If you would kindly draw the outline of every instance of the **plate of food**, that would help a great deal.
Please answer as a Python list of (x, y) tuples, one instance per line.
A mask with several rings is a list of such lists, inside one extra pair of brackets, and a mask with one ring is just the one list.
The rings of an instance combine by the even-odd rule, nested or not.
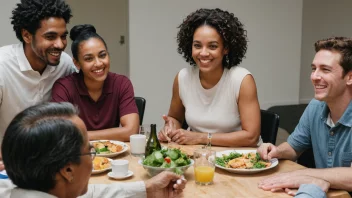
[(101, 173), (103, 172), (111, 169), (111, 163), (112, 159), (104, 157), (95, 157), (93, 161), (93, 167), (92, 174), (96, 174)]
[(256, 150), (224, 150), (226, 151), (217, 152), (216, 155), (216, 167), (233, 173), (244, 174), (251, 174), (256, 173), (270, 169), (271, 169), (277, 166), (279, 162), (278, 159), (274, 158), (269, 161), (266, 161), (262, 160)]
[(91, 144), (95, 149), (97, 153), (96, 155), (98, 156), (105, 157), (114, 157), (128, 150), (128, 145), (123, 142), (111, 140), (97, 140), (95, 141), (90, 141)]
[(139, 159), (138, 163), (144, 167), (144, 168), (150, 176), (154, 176), (163, 171), (171, 171), (181, 175), (191, 166), (194, 164), (194, 161), (187, 156), (187, 154), (183, 153), (180, 149), (172, 148), (163, 148), (162, 150), (156, 151), (155, 151), (151, 154), (145, 158)]

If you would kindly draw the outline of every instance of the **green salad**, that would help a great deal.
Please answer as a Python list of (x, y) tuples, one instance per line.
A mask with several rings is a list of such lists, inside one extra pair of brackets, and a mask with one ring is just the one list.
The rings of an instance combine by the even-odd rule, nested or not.
[(221, 157), (216, 157), (216, 164), (223, 167), (227, 168), (246, 169), (259, 169), (268, 167), (272, 164), (270, 162), (262, 160), (259, 154), (254, 152), (241, 154), (236, 152), (232, 152), (228, 154), (230, 155), (224, 155)]
[(164, 168), (173, 168), (185, 166), (191, 164), (191, 161), (187, 155), (183, 153), (178, 149), (174, 148), (164, 148), (164, 149), (157, 151), (155, 151), (143, 160), (143, 164), (148, 166)]

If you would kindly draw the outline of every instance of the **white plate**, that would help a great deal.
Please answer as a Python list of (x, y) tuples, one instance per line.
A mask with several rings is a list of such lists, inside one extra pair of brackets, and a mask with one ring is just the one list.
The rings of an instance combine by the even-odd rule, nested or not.
[(114, 172), (109, 172), (108, 175), (110, 178), (117, 179), (124, 179), (129, 177), (133, 175), (133, 172), (130, 170), (129, 169), (127, 175), (123, 176), (117, 176), (112, 173)]
[[(242, 169), (226, 168), (216, 164), (216, 168), (217, 167), (221, 169), (225, 170), (229, 172), (240, 174), (251, 174), (256, 173), (270, 169), (271, 169), (277, 166), (279, 162), (278, 159), (274, 158), (270, 160), (271, 164), (271, 166), (266, 168), (256, 169)], [(223, 154), (228, 155), (232, 152), (235, 152), (243, 154), (246, 153), (255, 152), (256, 154), (256, 150), (226, 150), (224, 151), (216, 152), (216, 157), (222, 157)]]
[(110, 167), (105, 169), (98, 170), (94, 170), (93, 168), (92, 173), (93, 174), (98, 174), (104, 172), (108, 170), (111, 170), (111, 161), (114, 161), (112, 159), (108, 158), (106, 159), (108, 159), (110, 163)]
[(128, 145), (123, 142), (119, 141), (111, 140), (93, 140), (95, 141), (90, 141), (91, 145), (94, 142), (102, 142), (109, 141), (115, 144), (119, 144), (119, 145), (123, 146), (123, 150), (120, 151), (120, 152), (105, 154), (98, 154), (95, 156), (108, 157), (114, 157), (122, 153), (123, 153), (128, 150), (129, 146), (128, 148)]

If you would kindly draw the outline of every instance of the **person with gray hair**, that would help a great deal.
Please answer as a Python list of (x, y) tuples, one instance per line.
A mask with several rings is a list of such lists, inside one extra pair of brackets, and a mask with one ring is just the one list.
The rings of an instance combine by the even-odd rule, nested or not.
[(142, 181), (127, 183), (103, 184), (88, 184), (92, 169), (92, 161), (96, 154), (94, 149), (90, 144), (88, 139), (87, 130), (83, 121), (79, 118), (77, 109), (71, 103), (45, 103), (30, 107), (19, 113), (11, 122), (5, 133), (2, 149), (3, 160), (10, 180), (0, 180), (0, 197), (4, 198), (17, 197), (48, 197), (70, 198), (82, 196), (83, 197), (172, 197), (179, 194), (185, 188), (186, 180), (182, 180), (180, 176), (170, 172), (163, 172), (156, 176), (144, 182)]

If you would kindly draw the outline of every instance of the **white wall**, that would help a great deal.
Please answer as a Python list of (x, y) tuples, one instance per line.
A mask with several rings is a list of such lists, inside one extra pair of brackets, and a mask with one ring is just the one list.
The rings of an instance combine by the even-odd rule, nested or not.
[(352, 30), (351, 25), (352, 14), (351, 10), (352, 4), (352, 0), (340, 0), (336, 1), (322, 0), (311, 0), (307, 1), (304, 1), (303, 7), (302, 42), (301, 67), (300, 88), (300, 102), (307, 103), (314, 97), (314, 91), (310, 79), (311, 68), (310, 66), (315, 55), (314, 44), (317, 40), (334, 36), (339, 36), (352, 37)]
[(16, 6), (17, 3), (21, 1), (19, 0), (3, 0), (1, 1), (0, 12), (0, 24), (1, 28), (0, 45), (1, 46), (7, 45), (20, 42), (16, 37), (16, 36), (10, 21), (10, 17), (12, 16), (12, 11)]
[(252, 72), (256, 80), (261, 108), (265, 109), (276, 104), (287, 104), (298, 103), (299, 99), (300, 60), (301, 50), (302, 0), (294, 1), (270, 0), (263, 1), (259, 0), (248, 1), (244, 0), (181, 0), (177, 1), (165, 0), (150, 0), (146, 1), (130, 0), (129, 5), (130, 63), (130, 76), (134, 86), (136, 95), (145, 97), (147, 101), (144, 123), (157, 123), (160, 128), (162, 124), (161, 114), (167, 114), (170, 104), (173, 79), (179, 70), (188, 66), (177, 52), (176, 36), (178, 31), (177, 27), (188, 14), (202, 7), (207, 8), (214, 8), (218, 7), (234, 13), (244, 24), (248, 32), (249, 43), (247, 57), (241, 65)]
[[(128, 30), (127, 26), (128, 20), (127, 18), (128, 14), (128, 0), (102, 0), (103, 3), (99, 3), (95, 0), (65, 0), (70, 6), (72, 10), (73, 16), (66, 28), (69, 30), (75, 25), (82, 24), (90, 24), (94, 25), (96, 29), (98, 34), (104, 39), (108, 47), (109, 52), (110, 56), (110, 71), (128, 76), (129, 74), (127, 47), (127, 43), (122, 45), (119, 43), (120, 39), (120, 36), (124, 35), (126, 38), (126, 42), (128, 39)], [(71, 55), (71, 41), (69, 38), (67, 47), (65, 51)]]
[[(145, 97), (147, 101), (145, 123), (153, 123), (162, 124), (161, 115), (167, 113), (171, 97), (172, 80), (180, 69), (188, 66), (176, 51), (177, 45), (175, 40), (178, 29), (176, 28), (189, 13), (201, 7), (212, 8), (218, 7), (235, 13), (245, 25), (248, 31), (249, 43), (247, 57), (241, 65), (252, 72), (257, 82), (260, 104), (263, 109), (280, 104), (291, 104), (309, 101), (313, 96), (313, 90), (309, 79), (310, 71), (310, 64), (314, 56), (313, 44), (316, 40), (332, 36), (346, 36), (351, 37), (352, 33), (350, 26), (352, 1), (348, 0), (331, 1), (327, 0), (292, 1), (272, 0), (254, 0), (250, 1), (244, 0), (181, 0), (177, 1), (165, 0), (150, 0), (146, 1), (134, 0), (129, 0), (130, 74), (137, 95)], [(0, 8), (0, 24), (2, 28), (0, 40), (0, 46), (19, 42), (15, 36), (10, 23), (11, 11), (20, 0), (2, 0)], [(108, 17), (104, 23), (111, 23), (114, 21)], [(75, 17), (80, 17), (74, 13)]]
[[(104, 0), (104, 3), (96, 4), (96, 0), (65, 0), (71, 7), (73, 13), (73, 17), (67, 27), (69, 31), (74, 25), (87, 23), (92, 24), (96, 27), (97, 31), (104, 39), (108, 45), (111, 56), (111, 71), (128, 76), (129, 75), (127, 43), (122, 45), (119, 44), (119, 36), (124, 34), (128, 43), (128, 22), (127, 15), (128, 0), (121, 0), (117, 1), (113, 0)], [(0, 24), (2, 28), (0, 39), (0, 46), (21, 42), (16, 37), (9, 19), (12, 15), (12, 11), (20, 0), (2, 0), (0, 8)], [(68, 44), (65, 51), (71, 55), (71, 41), (68, 37)]]

